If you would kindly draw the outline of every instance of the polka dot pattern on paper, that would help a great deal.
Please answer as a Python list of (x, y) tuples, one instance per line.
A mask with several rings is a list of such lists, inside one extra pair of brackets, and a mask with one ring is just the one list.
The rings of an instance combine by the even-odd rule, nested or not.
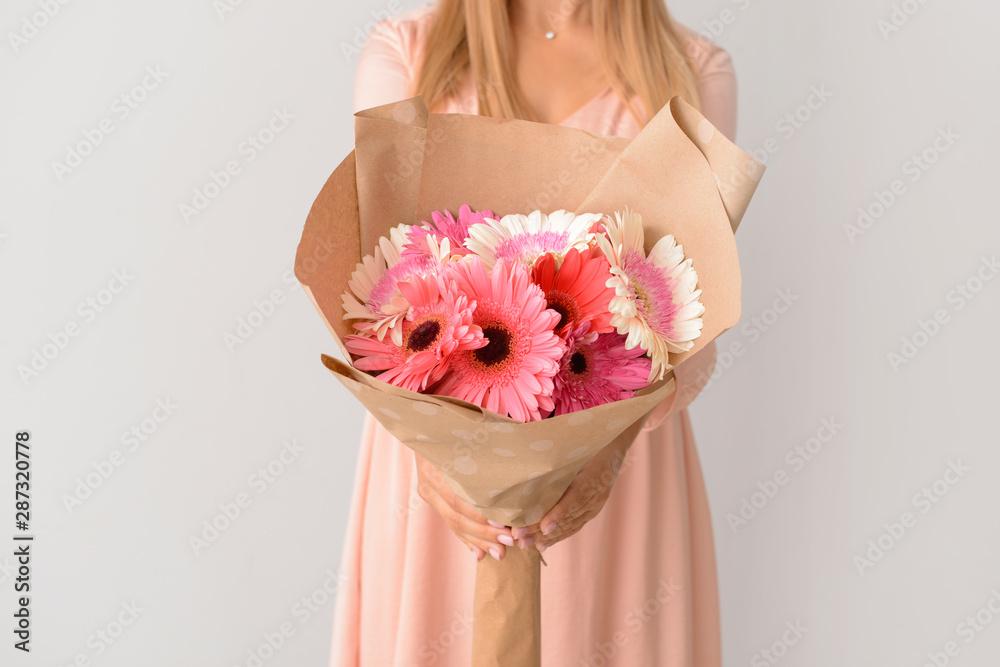
[(404, 101), (397, 104), (393, 110), (393, 118), (398, 122), (406, 124), (411, 124), (418, 114), (416, 108), (411, 101)]
[(455, 459), (453, 465), (455, 470), (460, 473), (466, 475), (473, 475), (478, 469), (478, 464), (473, 458), (466, 456), (460, 456)]
[(382, 407), (378, 409), (380, 413), (392, 419), (399, 420), (401, 419), (401, 416), (396, 412), (386, 407)]

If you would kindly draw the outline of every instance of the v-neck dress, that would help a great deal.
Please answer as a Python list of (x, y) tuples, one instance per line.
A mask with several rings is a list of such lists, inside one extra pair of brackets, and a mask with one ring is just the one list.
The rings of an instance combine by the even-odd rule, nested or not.
[[(577, 534), (547, 549), (542, 574), (542, 664), (546, 667), (588, 667), (618, 665), (633, 667), (720, 667), (719, 604), (711, 514), (687, 408), (715, 369), (716, 349), (713, 343), (675, 370), (678, 390), (659, 405), (634, 443), (602, 512)], [(472, 611), (476, 559), (433, 509), (418, 496), (414, 454), (366, 413), (343, 552), (333, 628), (331, 667), (466, 667), (470, 664)], [(434, 5), (429, 4), (378, 22), (358, 57), (353, 106), (355, 111), (411, 97), (410, 87), (420, 60)], [(731, 140), (736, 130), (736, 80), (729, 53), (683, 26), (678, 26), (698, 65), (702, 113)], [(632, 138), (641, 128), (609, 87), (559, 124), (602, 134)], [(477, 104), (471, 84), (447, 102), (446, 112), (477, 113)], [(346, 449), (356, 443), (337, 442)]]

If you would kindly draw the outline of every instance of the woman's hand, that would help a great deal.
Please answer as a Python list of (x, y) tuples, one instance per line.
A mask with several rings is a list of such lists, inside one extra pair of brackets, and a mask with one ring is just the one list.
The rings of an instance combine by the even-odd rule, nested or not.
[(604, 448), (581, 468), (560, 499), (536, 525), (513, 528), (511, 533), (520, 548), (525, 548), (534, 545), (541, 553), (553, 544), (574, 535), (589, 521), (598, 515), (606, 502), (629, 449), (638, 435), (650, 413), (647, 414), (629, 427)]
[(514, 546), (514, 540), (510, 528), (491, 523), (475, 509), (456, 495), (446, 482), (442, 473), (431, 463), (415, 452), (418, 476), (418, 494), (425, 501), (442, 517), (455, 535), (473, 551), (478, 561), (485, 557), (487, 551), (498, 561), (505, 555), (505, 545)]

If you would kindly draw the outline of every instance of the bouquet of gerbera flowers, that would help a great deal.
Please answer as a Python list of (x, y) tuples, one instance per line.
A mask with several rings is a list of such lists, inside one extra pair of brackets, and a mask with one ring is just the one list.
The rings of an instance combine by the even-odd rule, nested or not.
[[(454, 114), (429, 114), (420, 97), (356, 113), (355, 149), (335, 170), (312, 205), (296, 255), (295, 273), (340, 347), (344, 361), (322, 354), (322, 362), (396, 438), (441, 469), (456, 494), (493, 521), (513, 526), (533, 525), (555, 504), (583, 464), (674, 393), (673, 370), (739, 320), (740, 278), (734, 233), (755, 189), (764, 167), (729, 141), (689, 105), (676, 96), (631, 140), (538, 123)], [(530, 548), (509, 550), (501, 562), (486, 557), (477, 566), (471, 664), (475, 667), (540, 666), (540, 553)]]
[(344, 316), (359, 333), (344, 337), (356, 368), (375, 373), (379, 380), (414, 391), (458, 398), (521, 422), (556, 416), (631, 397), (670, 370), (669, 355), (688, 351), (701, 331), (704, 306), (698, 299), (697, 274), (672, 235), (663, 236), (646, 256), (641, 216), (635, 211), (616, 212), (613, 218), (591, 213), (576, 215), (565, 210), (496, 216), (489, 210), (477, 212), (463, 204), (456, 217), (449, 211), (433, 211), (432, 221), (417, 225), (400, 224), (358, 265), (343, 296)]

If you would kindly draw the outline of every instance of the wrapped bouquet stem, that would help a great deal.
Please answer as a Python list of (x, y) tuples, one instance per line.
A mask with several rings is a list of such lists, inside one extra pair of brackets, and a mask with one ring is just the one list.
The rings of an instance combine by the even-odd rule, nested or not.
[[(355, 148), (328, 179), (309, 213), (296, 257), (295, 273), (335, 339), (346, 362), (323, 353), (320, 360), (393, 436), (438, 467), (455, 493), (492, 521), (512, 526), (534, 525), (553, 507), (582, 466), (674, 391), (673, 369), (739, 321), (740, 275), (734, 235), (764, 169), (676, 96), (631, 140), (539, 123), (455, 114), (429, 114), (420, 97), (356, 113)], [(472, 663), (475, 667), (540, 666), (540, 553), (535, 549), (510, 548), (501, 562), (486, 557), (477, 565)], [(636, 373), (622, 380), (619, 401), (557, 400), (559, 357), (563, 355), (563, 373), (588, 362), (585, 345), (647, 354), (641, 383), (630, 385)], [(516, 349), (505, 319), (513, 307), (522, 318), (538, 357), (524, 362), (523, 397), (507, 386), (463, 384), (442, 365), (449, 354), (479, 372)], [(604, 262), (593, 300), (607, 287), (604, 308), (573, 335), (570, 324), (581, 317), (571, 306), (559, 309), (559, 271), (566, 266), (582, 267), (590, 260)], [(464, 207), (486, 212), (458, 238), (439, 227), (404, 239), (406, 227)], [(430, 266), (418, 271), (403, 259), (415, 240), (429, 240)], [(647, 276), (666, 281), (687, 294), (682, 304), (655, 294)], [(420, 300), (449, 305), (422, 311), (414, 304)], [(526, 239), (536, 247), (526, 264), (523, 255)], [(663, 319), (689, 310), (689, 321)], [(447, 347), (439, 342), (445, 329), (452, 336)], [(547, 242), (561, 249), (546, 256)], [(613, 367), (629, 363), (620, 355)], [(507, 214), (527, 214), (508, 222)]]

